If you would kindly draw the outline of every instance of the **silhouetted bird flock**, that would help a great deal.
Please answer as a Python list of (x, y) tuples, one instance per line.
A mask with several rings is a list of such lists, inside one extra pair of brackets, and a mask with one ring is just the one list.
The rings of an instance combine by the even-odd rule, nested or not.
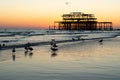
[[(53, 51), (52, 55), (50, 56), (56, 56), (57, 55), (56, 52), (58, 49), (58, 47), (54, 38), (53, 40), (52, 38), (51, 43), (51, 49), (50, 47), (51, 51)], [(32, 56), (33, 54), (31, 51), (35, 50), (30, 46), (30, 43), (27, 43), (24, 48), (25, 50), (25, 54), (27, 54), (30, 50), (30, 54), (28, 55)], [(11, 56), (13, 56), (13, 60), (15, 61), (15, 54), (16, 50), (15, 46), (12, 50), (13, 53), (15, 53)], [(103, 41), (103, 39), (100, 39), (98, 42), (102, 43)], [(76, 41), (74, 40), (76, 39), (72, 38), (73, 41)], [(79, 38), (78, 38), (78, 40), (83, 40)]]
[[(29, 56), (32, 56), (33, 55), (32, 51), (34, 50), (30, 45), (30, 43), (27, 43), (24, 48), (25, 50), (25, 54), (26, 56), (29, 51)], [(14, 62), (16, 57), (15, 54), (16, 50), (15, 46), (12, 50), (12, 56)]]

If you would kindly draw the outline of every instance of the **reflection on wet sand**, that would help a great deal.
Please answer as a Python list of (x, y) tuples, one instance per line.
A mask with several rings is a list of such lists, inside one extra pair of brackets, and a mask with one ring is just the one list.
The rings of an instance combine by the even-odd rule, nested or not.
[(98, 43), (101, 45), (103, 45), (103, 42)]
[(14, 51), (12, 54), (12, 60), (15, 61), (16, 60), (16, 56)]
[(56, 51), (51, 51), (51, 57), (55, 57), (59, 54), (57, 54)]
[[(48, 78), (51, 80), (59, 79), (62, 80), (73, 80), (73, 78), (77, 78), (74, 80), (83, 80), (81, 79), (90, 80), (97, 80), (95, 79), (99, 78), (99, 80), (119, 80), (120, 78), (119, 79), (120, 68), (119, 70), (120, 64), (119, 65), (120, 59), (120, 53), (119, 55), (120, 49), (120, 42), (117, 40), (120, 40), (120, 39), (107, 39), (109, 40), (104, 40), (102, 45), (98, 44), (100, 43), (99, 40), (80, 42), (69, 43), (65, 44), (59, 44), (58, 49), (58, 51), (55, 51), (51, 50), (51, 45), (41, 46), (32, 47), (34, 48), (34, 52), (29, 50), (29, 51), (24, 50), (26, 49), (20, 48), (16, 48), (16, 52), (14, 53), (12, 53), (12, 57), (13, 61), (17, 60), (18, 57), (20, 57), (19, 61), (15, 62), (14, 64), (8, 61), (4, 62), (2, 62), (0, 66), (1, 74), (0, 76), (1, 80), (7, 80), (5, 79), (14, 80), (18, 79), (24, 80), (25, 77), (25, 80), (37, 80), (41, 79), (44, 80), (48, 80)], [(2, 54), (2, 53), (6, 53), (5, 56), (9, 50), (4, 50), (6, 51), (1, 51), (1, 56)], [(9, 54), (8, 54), (6, 58), (8, 59), (9, 58)], [(10, 72), (15, 71), (12, 73)], [(10, 57), (11, 59), (11, 54)], [(65, 79), (62, 78), (64, 77)], [(22, 62), (22, 66), (21, 64)]]
[(16, 53), (16, 49), (14, 47), (12, 50), (12, 58), (14, 62), (16, 58), (15, 51)]
[(28, 56), (31, 57), (33, 56), (33, 52), (29, 51), (25, 51), (24, 54), (26, 58)]
[(25, 48), (25, 52), (24, 53), (26, 58), (27, 54), (30, 58), (31, 57), (33, 56), (33, 51), (32, 53), (33, 49), (32, 47), (31, 47), (29, 42), (28, 42), (25, 47), (24, 50)]
[(27, 56), (28, 52), (29, 51), (25, 51), (24, 53), (25, 57)]

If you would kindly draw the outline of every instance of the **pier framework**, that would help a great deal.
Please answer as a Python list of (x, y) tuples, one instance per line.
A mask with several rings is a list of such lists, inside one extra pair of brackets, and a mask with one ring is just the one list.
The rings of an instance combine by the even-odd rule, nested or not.
[(98, 22), (97, 19), (94, 15), (95, 14), (87, 14), (80, 12), (72, 12), (68, 14), (63, 14), (62, 17), (62, 21), (55, 21), (54, 23), (54, 27), (51, 29), (53, 29), (56, 30), (54, 29), (61, 30), (112, 30), (113, 29), (112, 26), (112, 22)]

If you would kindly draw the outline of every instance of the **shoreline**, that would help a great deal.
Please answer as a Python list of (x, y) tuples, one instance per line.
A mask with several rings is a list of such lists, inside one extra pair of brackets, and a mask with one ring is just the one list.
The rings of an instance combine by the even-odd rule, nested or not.
[[(105, 39), (118, 37), (116, 35), (115, 36), (109, 37), (104, 37), (94, 38), (84, 39), (80, 39), (78, 40), (75, 36), (73, 41), (71, 37), (71, 40), (60, 40), (56, 41), (57, 44), (61, 43), (70, 42), (82, 41), (91, 40), (96, 40)], [(1, 46), (1, 49), (0, 50), (5, 50), (15, 48), (24, 48), (25, 47), (27, 43), (23, 43), (25, 44), (15, 44), (11, 45)], [(30, 42), (30, 46), (34, 46), (43, 45), (50, 45), (51, 41), (46, 41), (44, 42)]]

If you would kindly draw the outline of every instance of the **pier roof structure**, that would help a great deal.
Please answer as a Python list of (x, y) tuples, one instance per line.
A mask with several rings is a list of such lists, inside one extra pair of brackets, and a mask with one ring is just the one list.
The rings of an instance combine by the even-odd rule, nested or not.
[(80, 12), (72, 12), (68, 14), (63, 14), (62, 17), (62, 21), (55, 21), (54, 24), (54, 29), (63, 30), (112, 30), (112, 22), (98, 22), (97, 19), (94, 14), (88, 14)]

